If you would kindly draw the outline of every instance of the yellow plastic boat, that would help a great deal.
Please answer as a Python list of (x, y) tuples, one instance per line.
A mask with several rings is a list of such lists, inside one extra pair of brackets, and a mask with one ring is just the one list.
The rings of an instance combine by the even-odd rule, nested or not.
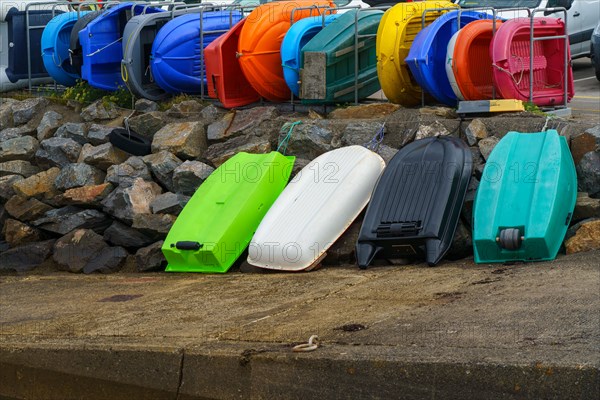
[[(415, 106), (421, 101), (421, 90), (412, 77), (405, 60), (415, 37), (422, 28), (422, 15), (426, 9), (458, 8), (456, 4), (445, 1), (424, 1), (420, 2), (399, 3), (385, 12), (378, 29), (376, 41), (377, 63), (377, 73), (383, 92), (389, 101), (406, 106)], [(431, 11), (426, 13), (425, 27), (441, 15), (444, 11)]]

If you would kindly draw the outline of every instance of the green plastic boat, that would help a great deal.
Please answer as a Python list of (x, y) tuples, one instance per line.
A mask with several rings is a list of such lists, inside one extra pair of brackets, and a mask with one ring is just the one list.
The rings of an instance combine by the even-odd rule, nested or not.
[[(358, 87), (358, 99), (364, 99), (380, 90), (380, 84), (377, 76), (376, 35), (379, 24), (384, 12), (380, 10), (370, 10), (364, 11), (350, 10), (325, 27), (310, 40), (302, 49), (301, 63), (302, 67), (301, 74), (300, 95), (302, 102), (307, 104), (324, 103), (336, 103), (351, 102), (355, 100), (355, 87)], [(358, 79), (355, 85), (355, 23), (358, 12), (358, 35), (374, 35), (371, 37), (360, 37), (358, 44)]]
[(473, 215), (473, 239), (475, 260), (478, 263), (551, 260), (556, 257), (569, 225), (576, 202), (577, 192), (577, 179), (574, 163), (565, 138), (561, 136), (554, 130), (539, 133), (527, 133), (509, 132), (496, 146), (488, 158), (475, 199)]
[(168, 262), (167, 271), (182, 272), (223, 273), (227, 271), (246, 248), (263, 217), (285, 187), (290, 177), (295, 157), (285, 156), (278, 152), (272, 152), (268, 154), (250, 154), (241, 152), (227, 161), (214, 171), (198, 189), (184, 208), (171, 229), (163, 245), (162, 250)]

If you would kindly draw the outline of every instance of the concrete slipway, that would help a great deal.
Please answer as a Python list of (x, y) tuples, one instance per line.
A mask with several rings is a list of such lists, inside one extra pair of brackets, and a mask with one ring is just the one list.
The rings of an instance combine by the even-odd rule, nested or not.
[[(223, 275), (127, 274), (85, 276), (64, 274), (0, 276), (0, 398), (93, 399), (299, 398), (508, 399), (596, 399), (600, 397), (600, 251), (561, 257), (554, 262), (508, 266), (477, 266), (468, 261), (443, 264), (433, 269), (420, 265), (377, 267), (362, 272), (355, 266), (329, 267), (308, 274), (252, 274), (236, 272)], [(314, 334), (320, 335), (322, 346), (312, 353), (293, 353), (290, 348)]]

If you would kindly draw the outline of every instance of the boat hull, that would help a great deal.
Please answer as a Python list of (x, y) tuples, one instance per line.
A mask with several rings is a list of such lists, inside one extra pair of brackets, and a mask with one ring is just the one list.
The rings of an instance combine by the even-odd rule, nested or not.
[[(487, 161), (474, 203), (473, 218), (473, 238), (475, 261), (479, 263), (551, 260), (556, 257), (569, 225), (577, 196), (577, 180), (574, 163), (565, 138), (561, 136), (553, 129), (545, 132), (535, 133), (509, 132), (494, 148)], [(514, 237), (506, 233), (515, 232)]]

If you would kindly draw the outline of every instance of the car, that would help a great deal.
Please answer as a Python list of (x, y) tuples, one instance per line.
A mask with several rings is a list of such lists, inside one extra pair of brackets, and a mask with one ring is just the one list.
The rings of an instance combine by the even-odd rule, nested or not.
[(593, 32), (591, 39), (590, 50), (592, 65), (594, 66), (596, 78), (600, 81), (600, 22)]
[[(600, 0), (456, 0), (455, 2), (463, 8), (493, 7), (499, 10), (498, 15), (504, 18), (514, 18), (527, 16), (527, 12), (511, 10), (502, 12), (502, 9), (518, 7), (532, 9), (549, 9), (562, 7), (567, 10), (567, 29), (569, 37), (571, 53), (571, 58), (590, 57), (590, 38), (594, 29), (600, 18)], [(545, 11), (545, 12), (536, 13), (535, 16), (543, 16), (559, 18), (563, 18), (564, 14), (560, 12)]]

